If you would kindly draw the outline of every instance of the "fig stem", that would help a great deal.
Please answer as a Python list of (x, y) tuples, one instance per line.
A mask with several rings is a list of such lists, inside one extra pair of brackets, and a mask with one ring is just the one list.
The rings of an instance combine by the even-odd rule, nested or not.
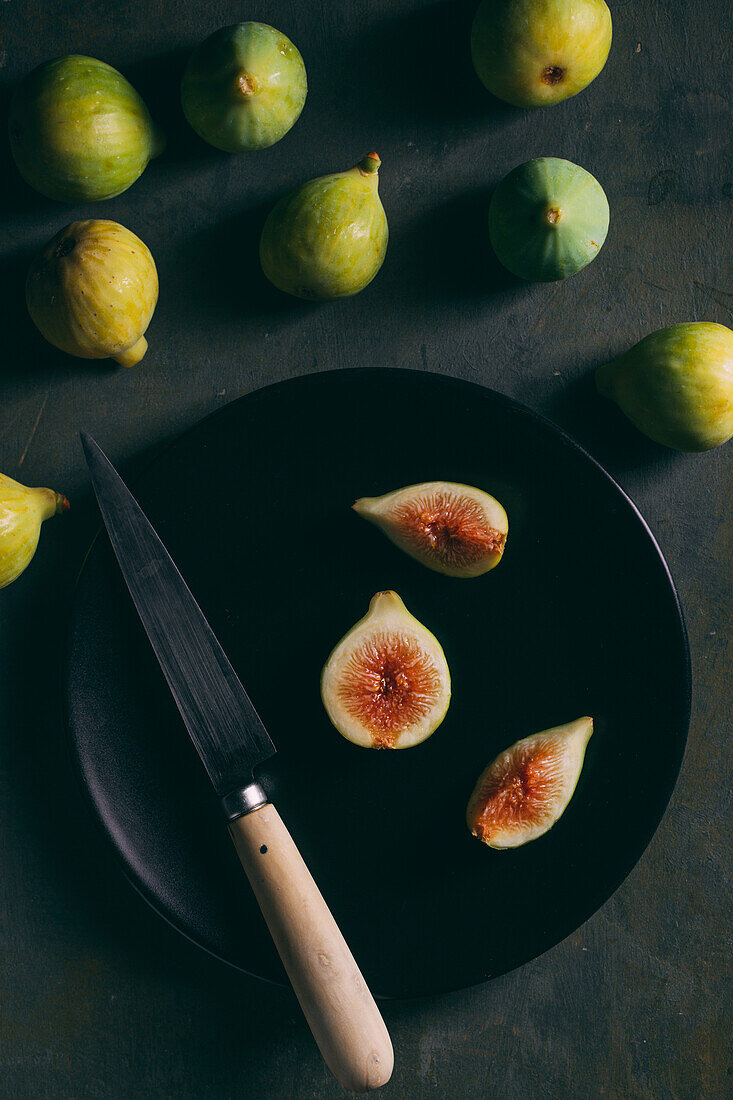
[(42, 519), (44, 521), (53, 516), (69, 510), (70, 505), (67, 499), (61, 494), (47, 488), (40, 488), (32, 491), (42, 499)]
[(378, 173), (382, 161), (376, 152), (369, 152), (360, 162), (357, 167), (362, 174), (369, 175)]
[(133, 367), (143, 358), (148, 348), (148, 344), (145, 336), (141, 336), (137, 342), (127, 349), (114, 356), (115, 361), (121, 365), (127, 367)]

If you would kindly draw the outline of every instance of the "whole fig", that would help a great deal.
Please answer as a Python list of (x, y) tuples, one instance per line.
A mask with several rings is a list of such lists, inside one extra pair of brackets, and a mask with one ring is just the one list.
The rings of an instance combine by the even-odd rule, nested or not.
[(220, 29), (199, 45), (190, 58), (184, 74), (181, 89), (182, 107), (187, 120), (200, 137), (216, 148), (233, 153), (267, 148), (281, 139), (294, 125), (304, 106), (307, 90), (306, 72), (300, 52), (287, 37), (266, 23), (246, 22)]
[(352, 169), (314, 179), (282, 198), (271, 211), (263, 228), (260, 245), (260, 259), (265, 276), (278, 288), (294, 296), (312, 300), (328, 300), (350, 296), (362, 290), (376, 275), (384, 260), (388, 239), (387, 220), (378, 193), (378, 172), (381, 162), (376, 153), (370, 153)]
[(598, 181), (582, 167), (564, 159), (545, 157), (526, 162), (511, 171), (500, 183), (493, 194), (489, 209), (489, 228), (491, 243), (500, 262), (515, 275), (529, 281), (556, 281), (576, 274), (596, 257), (606, 239), (610, 215), (606, 195)]
[(500, 99), (519, 107), (540, 107), (554, 104), (577, 94), (595, 78), (604, 66), (611, 46), (612, 30), (611, 12), (604, 0), (482, 0), (475, 17), (471, 38), (472, 59), (478, 76), (487, 89)]
[(31, 317), (42, 335), (53, 345), (70, 354), (84, 358), (113, 358), (123, 366), (133, 366), (144, 356), (148, 345), (144, 335), (157, 303), (158, 279), (154, 261), (145, 244), (134, 234), (116, 222), (94, 219), (70, 224), (55, 236), (33, 263), (26, 282), (26, 300)]
[(600, 367), (596, 374), (597, 389), (602, 395), (612, 398), (636, 427), (653, 440), (674, 449), (693, 452), (705, 451), (721, 445), (733, 436), (733, 331), (721, 324), (709, 322), (685, 322), (653, 332), (614, 361)]
[(12, 153), (20, 173), (33, 188), (50, 198), (67, 202), (93, 202), (119, 195), (138, 179), (151, 159), (161, 152), (165, 144), (163, 135), (154, 124), (142, 99), (118, 71), (101, 61), (81, 55), (71, 55), (47, 62), (30, 73), (17, 88), (10, 107), (9, 130)]
[(49, 489), (27, 487), (0, 473), (0, 588), (5, 587), (18, 578), (27, 567), (34, 556), (40, 535), (41, 524), (49, 517), (68, 510), (70, 504), (64, 496)]

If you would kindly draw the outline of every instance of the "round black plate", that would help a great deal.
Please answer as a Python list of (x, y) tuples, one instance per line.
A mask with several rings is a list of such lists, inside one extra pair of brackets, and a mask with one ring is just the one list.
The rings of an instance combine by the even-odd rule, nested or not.
[[(673, 584), (656, 543), (634, 506), (604, 470), (549, 422), (490, 390), (437, 375), (399, 370), (368, 369), (312, 375), (253, 392), (205, 420), (164, 453), (135, 487), (139, 499), (191, 586), (280, 751), (260, 772), (376, 993), (394, 996), (433, 993), (476, 983), (526, 962), (567, 936), (607, 899), (636, 863), (662, 816), (680, 766), (689, 719), (689, 666), (684, 625)], [(237, 860), (211, 790), (142, 631), (105, 537), (96, 541), (81, 576), (71, 630), (67, 677), (70, 731), (83, 782), (132, 882), (162, 915), (202, 947), (252, 974), (281, 981), (281, 967)], [(372, 593), (391, 586), (443, 644), (454, 682), (447, 719), (429, 741), (409, 751), (375, 752), (351, 746), (331, 728), (319, 700), (319, 669), (334, 644), (365, 611)], [(470, 837), (463, 820), (466, 801), (479, 772), (496, 753), (522, 736), (588, 713), (596, 722), (577, 792), (564, 816), (548, 835), (516, 851), (494, 852)], [(354, 499), (432, 478), (474, 484), (494, 494), (507, 508), (511, 530), (503, 563), (484, 577), (465, 581), (442, 577), (411, 560), (349, 509)]]

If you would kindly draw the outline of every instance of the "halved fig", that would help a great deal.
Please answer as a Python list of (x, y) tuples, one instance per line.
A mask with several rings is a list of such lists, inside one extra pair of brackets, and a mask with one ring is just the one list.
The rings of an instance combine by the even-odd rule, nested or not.
[(508, 520), (505, 510), (494, 497), (475, 487), (444, 481), (432, 481), (405, 487), (378, 497), (362, 497), (352, 506), (357, 513), (376, 525), (400, 548), (431, 569), (453, 577), (475, 577), (488, 571), (498, 564), (503, 554), (508, 530)]
[(411, 747), (427, 739), (441, 723), (448, 708), (451, 693), (449, 669), (441, 646), (431, 632), (411, 615), (396, 591), (377, 592), (372, 599), (367, 613), (338, 643), (324, 666), (321, 679), (322, 700), (331, 722), (346, 739), (362, 747), (402, 749)]
[(570, 802), (581, 772), (586, 746), (593, 732), (593, 719), (586, 716), (573, 722), (546, 730), (521, 740), (500, 754), (482, 773), (468, 803), (467, 824), (472, 834), (492, 848), (502, 849), (520, 846), (543, 835), (557, 822)]

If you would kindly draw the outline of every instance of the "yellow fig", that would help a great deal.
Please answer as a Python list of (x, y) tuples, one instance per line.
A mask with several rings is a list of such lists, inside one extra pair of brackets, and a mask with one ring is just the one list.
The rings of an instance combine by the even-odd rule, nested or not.
[(142, 359), (148, 347), (145, 335), (158, 299), (158, 278), (155, 263), (146, 245), (134, 234), (118, 223), (108, 220), (92, 219), (69, 224), (50, 241), (32, 265), (26, 282), (26, 299), (31, 318), (41, 333), (50, 343), (69, 354), (84, 358), (113, 358), (122, 365), (132, 367)]
[(519, 107), (535, 108), (554, 104), (578, 94), (598, 75), (605, 65), (612, 41), (612, 16), (605, 0), (482, 0), (475, 17), (471, 35), (471, 54), (477, 74), (487, 89), (500, 99)]
[(0, 473), (0, 588), (10, 585), (25, 570), (34, 556), (39, 538), (41, 525), (48, 517), (69, 510), (69, 502), (64, 496), (49, 489), (27, 487)]
[(733, 331), (724, 325), (711, 322), (682, 322), (651, 333), (619, 358), (598, 368), (596, 382), (599, 393), (614, 400), (634, 425), (654, 441), (674, 449), (692, 452), (706, 451), (725, 443), (733, 436)]

